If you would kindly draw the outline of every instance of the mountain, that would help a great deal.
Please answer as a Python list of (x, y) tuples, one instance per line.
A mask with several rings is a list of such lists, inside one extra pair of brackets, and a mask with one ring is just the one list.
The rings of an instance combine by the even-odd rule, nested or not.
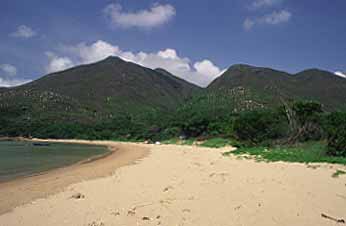
[(93, 64), (79, 66), (71, 69), (47, 75), (35, 81), (18, 87), (6, 89), (0, 92), (0, 108), (1, 112), (8, 112), (25, 118), (44, 117), (54, 118), (56, 114), (61, 116), (64, 120), (68, 120), (82, 117), (89, 118), (104, 118), (111, 117), (115, 114), (127, 112), (139, 113), (149, 109), (156, 109), (166, 111), (172, 110), (201, 88), (180, 79), (161, 69), (153, 70), (143, 67), (133, 63), (124, 61), (117, 57), (109, 57), (104, 60)]
[(264, 103), (269, 104), (277, 104), (284, 99), (300, 99), (318, 101), (322, 103), (327, 110), (334, 110), (346, 106), (346, 79), (340, 77), (330, 72), (314, 69), (306, 70), (293, 75), (285, 72), (274, 70), (269, 68), (257, 67), (246, 65), (234, 65), (227, 70), (227, 71), (208, 86), (208, 91), (214, 92), (241, 87), (252, 93), (255, 99), (260, 100)]
[(163, 75), (163, 79), (164, 79), (174, 87), (175, 87), (178, 92), (183, 96), (186, 97), (190, 97), (194, 95), (199, 92), (202, 92), (203, 89), (186, 81), (182, 79), (177, 77), (164, 69), (160, 68), (158, 68), (154, 70), (162, 75)]

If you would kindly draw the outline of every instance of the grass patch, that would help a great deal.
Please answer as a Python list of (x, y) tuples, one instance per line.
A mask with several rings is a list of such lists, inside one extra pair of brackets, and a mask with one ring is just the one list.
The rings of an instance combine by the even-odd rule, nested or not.
[[(221, 148), (227, 146), (232, 146), (239, 147), (240, 145), (238, 142), (230, 139), (220, 138), (212, 138), (202, 142), (199, 146), (211, 148)], [(196, 143), (197, 139), (198, 138), (191, 138), (184, 140), (182, 140), (178, 138), (170, 138), (172, 139), (165, 140), (160, 143), (165, 144), (169, 144), (188, 145), (193, 145)]]
[(193, 145), (196, 140), (195, 138), (191, 138), (184, 140), (182, 140), (178, 138), (170, 138), (172, 139), (162, 141), (161, 143), (164, 144), (170, 144), (185, 145)]
[(256, 160), (263, 161), (274, 162), (281, 161), (288, 162), (311, 163), (333, 163), (342, 164), (346, 165), (346, 158), (340, 157), (332, 157), (326, 155), (326, 144), (322, 142), (310, 142), (306, 143), (300, 144), (293, 146), (280, 146), (269, 148), (263, 147), (241, 148), (231, 152), (224, 153), (225, 156), (232, 154), (240, 156), (253, 156)]
[(337, 178), (342, 175), (346, 174), (346, 172), (341, 170), (337, 170), (332, 176), (333, 178)]
[(161, 143), (164, 144), (178, 144), (179, 142), (179, 138), (170, 138), (172, 139), (162, 141)]
[(180, 143), (183, 145), (193, 145), (196, 140), (195, 138), (190, 138), (185, 140), (184, 140)]
[(203, 142), (203, 143), (199, 145), (203, 147), (216, 148), (221, 148), (227, 146), (232, 145), (232, 141), (228, 139), (220, 138), (213, 138), (208, 140), (207, 140)]

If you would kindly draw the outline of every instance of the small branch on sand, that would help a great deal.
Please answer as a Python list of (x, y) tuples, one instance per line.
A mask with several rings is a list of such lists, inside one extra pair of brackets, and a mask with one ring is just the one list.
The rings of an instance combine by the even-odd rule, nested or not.
[(334, 221), (338, 223), (342, 223), (345, 224), (345, 220), (343, 219), (338, 219), (327, 215), (322, 213), (321, 216), (324, 218)]

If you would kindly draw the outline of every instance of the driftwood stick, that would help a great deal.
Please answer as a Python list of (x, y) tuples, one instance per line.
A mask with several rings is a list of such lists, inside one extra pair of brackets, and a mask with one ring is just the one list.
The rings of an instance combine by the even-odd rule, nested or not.
[(342, 223), (345, 224), (345, 220), (343, 219), (338, 219), (327, 215), (322, 213), (321, 216), (324, 218), (334, 221), (338, 223)]

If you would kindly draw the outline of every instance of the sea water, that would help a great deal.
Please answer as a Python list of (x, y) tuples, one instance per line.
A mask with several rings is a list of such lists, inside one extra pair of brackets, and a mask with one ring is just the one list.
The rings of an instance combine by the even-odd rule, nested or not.
[(70, 165), (89, 158), (93, 156), (104, 154), (109, 151), (106, 147), (100, 146), (77, 144), (55, 143), (38, 143), (22, 141), (0, 141), (0, 182), (11, 180), (19, 177), (23, 177), (38, 174), (43, 172), (49, 170)]

